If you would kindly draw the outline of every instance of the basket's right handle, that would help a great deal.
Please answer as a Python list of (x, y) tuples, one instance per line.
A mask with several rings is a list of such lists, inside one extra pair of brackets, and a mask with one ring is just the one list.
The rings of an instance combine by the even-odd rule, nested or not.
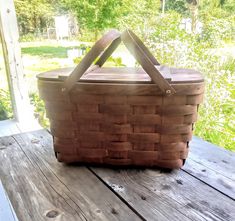
[(140, 39), (133, 31), (129, 30), (127, 31), (129, 32), (131, 36), (138, 45), (146, 55), (153, 64), (154, 65), (160, 65), (160, 64), (157, 60), (152, 54), (149, 50)]
[(163, 93), (169, 95), (176, 93), (175, 89), (168, 83), (162, 75), (157, 69), (154, 65), (159, 65), (158, 61), (157, 61), (143, 43), (132, 31), (128, 30), (127, 30), (122, 33), (121, 38), (126, 47), (139, 63), (146, 72), (151, 78), (155, 84), (157, 84)]

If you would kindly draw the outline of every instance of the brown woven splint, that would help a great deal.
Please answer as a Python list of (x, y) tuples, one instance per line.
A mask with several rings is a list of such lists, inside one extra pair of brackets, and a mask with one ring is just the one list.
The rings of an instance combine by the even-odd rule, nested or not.
[[(94, 46), (74, 70), (69, 68), (52, 71), (38, 75), (38, 83), (40, 95), (45, 102), (47, 115), (51, 124), (51, 132), (54, 138), (54, 148), (58, 161), (67, 163), (76, 162), (96, 163), (100, 164), (119, 165), (156, 166), (170, 168), (180, 168), (188, 155), (188, 144), (192, 137), (192, 126), (197, 118), (198, 105), (202, 102), (204, 89), (204, 81), (200, 73), (194, 70), (170, 68), (165, 66), (161, 66), (136, 35), (130, 29), (120, 34), (117, 30), (112, 30), (103, 36)], [(116, 67), (110, 68), (101, 66), (122, 41), (140, 64), (141, 68)], [(96, 60), (95, 64), (90, 66)]]

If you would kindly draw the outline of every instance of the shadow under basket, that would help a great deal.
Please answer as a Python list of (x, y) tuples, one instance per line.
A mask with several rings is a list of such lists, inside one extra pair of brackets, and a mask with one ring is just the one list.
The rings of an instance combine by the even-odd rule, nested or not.
[[(193, 124), (196, 123), (198, 107), (203, 98), (204, 88), (204, 81), (202, 75), (198, 72), (193, 70), (172, 68), (159, 64), (149, 51), (135, 34), (128, 29), (121, 34), (117, 30), (112, 30), (99, 39), (75, 69), (71, 68), (60, 69), (44, 73), (38, 75), (38, 84), (40, 96), (45, 102), (47, 116), (50, 120), (51, 132), (53, 136), (54, 148), (58, 161), (67, 163), (80, 162), (96, 164), (132, 166), (161, 167), (173, 169), (182, 167), (188, 154), (190, 141), (192, 137)], [(130, 68), (126, 67), (101, 67), (107, 59), (121, 42), (123, 42), (139, 63), (141, 67)], [(95, 64), (91, 65), (95, 59)]]

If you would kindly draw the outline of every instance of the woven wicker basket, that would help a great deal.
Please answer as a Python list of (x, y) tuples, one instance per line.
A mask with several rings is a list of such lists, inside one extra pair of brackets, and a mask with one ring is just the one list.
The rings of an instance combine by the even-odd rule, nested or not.
[[(54, 148), (58, 161), (67, 163), (74, 162), (80, 162), (119, 165), (157, 166), (169, 168), (181, 168), (188, 154), (189, 142), (192, 137), (193, 124), (197, 118), (198, 105), (202, 102), (204, 89), (204, 81), (200, 73), (193, 70), (171, 68), (159, 65), (157, 61), (134, 33), (128, 30), (121, 34), (115, 29), (106, 34), (93, 46), (89, 52), (73, 71), (69, 68), (52, 71), (38, 75), (38, 83), (40, 95), (45, 102), (47, 115), (50, 120), (51, 130), (54, 140)], [(121, 67), (113, 68), (101, 67), (121, 41), (134, 56), (142, 68), (131, 68)], [(90, 65), (96, 60), (95, 65)]]

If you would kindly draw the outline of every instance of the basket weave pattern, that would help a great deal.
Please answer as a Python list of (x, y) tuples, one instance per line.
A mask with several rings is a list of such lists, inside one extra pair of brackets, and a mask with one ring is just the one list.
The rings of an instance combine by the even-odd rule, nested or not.
[(77, 161), (95, 163), (104, 163), (118, 165), (141, 165), (154, 166), (154, 165), (178, 168), (182, 166), (183, 160), (186, 159), (188, 152), (188, 143), (191, 139), (192, 135), (192, 124), (196, 121), (198, 104), (202, 102), (202, 94), (194, 95), (168, 96), (149, 96), (145, 95), (139, 96), (126, 95), (118, 96), (113, 95), (73, 94), (69, 97), (61, 96), (55, 89), (54, 93), (40, 93), (46, 104), (47, 115), (51, 123), (51, 131), (54, 138), (54, 146), (59, 161), (68, 162), (73, 162)]

